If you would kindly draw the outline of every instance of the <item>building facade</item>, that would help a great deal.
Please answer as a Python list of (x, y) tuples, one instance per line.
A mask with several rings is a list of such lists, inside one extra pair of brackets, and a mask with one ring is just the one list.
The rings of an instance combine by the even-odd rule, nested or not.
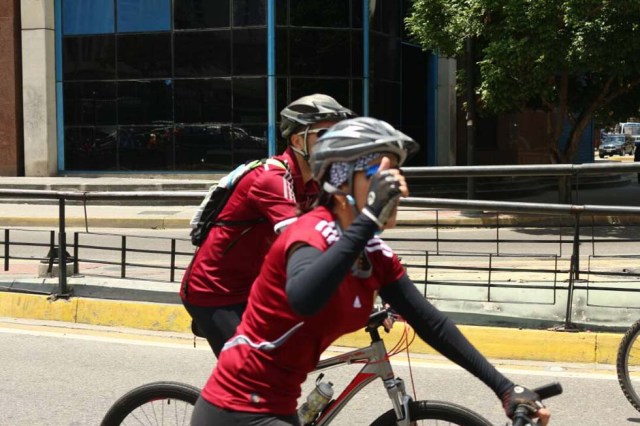
[(225, 171), (240, 163), (281, 151), (277, 135), (278, 112), (289, 102), (305, 94), (327, 93), (359, 114), (384, 119), (416, 139), (423, 148), (411, 165), (452, 165), (455, 161), (455, 62), (424, 52), (409, 41), (402, 22), (411, 1), (381, 0), (93, 0), (0, 0), (0, 10), (13, 19), (13, 56), (0, 52), (0, 66), (14, 65), (13, 84), (17, 89), (13, 107), (16, 137), (1, 139), (0, 144), (11, 145), (17, 155), (3, 160), (14, 166), (1, 169), (4, 175), (48, 176), (81, 173), (177, 173)]

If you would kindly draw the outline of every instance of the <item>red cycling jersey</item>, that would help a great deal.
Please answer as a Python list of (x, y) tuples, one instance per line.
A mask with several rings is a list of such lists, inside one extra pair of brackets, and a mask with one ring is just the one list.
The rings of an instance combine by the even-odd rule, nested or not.
[[(218, 221), (245, 221), (243, 225), (214, 226), (195, 255), (191, 264), (184, 275), (180, 292), (182, 299), (195, 306), (223, 306), (241, 303), (247, 300), (252, 283), (258, 274), (263, 260), (278, 231), (296, 219), (297, 205), (310, 204), (318, 193), (318, 185), (312, 179), (305, 186), (292, 149), (288, 148), (282, 155), (273, 158), (288, 164), (289, 170), (271, 163), (254, 169), (241, 179), (218, 217)], [(255, 222), (259, 219), (266, 219), (261, 222)]]
[(352, 270), (344, 279), (326, 305), (316, 314), (310, 317), (303, 317), (292, 311), (285, 293), (287, 251), (296, 243), (304, 243), (324, 252), (339, 238), (341, 233), (330, 211), (323, 207), (318, 207), (287, 228), (272, 247), (253, 286), (246, 310), (233, 338), (228, 341), (219, 358), (217, 367), (202, 392), (203, 398), (221, 408), (239, 411), (288, 415), (294, 413), (301, 386), (309, 372), (314, 369), (323, 351), (340, 336), (363, 328), (366, 324), (374, 304), (376, 293), (382, 286), (399, 280), (405, 272), (398, 258), (380, 238), (374, 237), (368, 241), (365, 252), (372, 268), (368, 272)]

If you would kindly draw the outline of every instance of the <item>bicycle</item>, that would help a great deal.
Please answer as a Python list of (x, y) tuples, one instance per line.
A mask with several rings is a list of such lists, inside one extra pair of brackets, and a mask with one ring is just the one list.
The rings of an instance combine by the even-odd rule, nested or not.
[(640, 411), (640, 341), (637, 340), (640, 335), (640, 320), (636, 320), (625, 333), (620, 343), (617, 354), (616, 365), (617, 374), (619, 383), (625, 396), (631, 404), (636, 410)]
[[(439, 420), (452, 425), (471, 426), (491, 426), (490, 422), (478, 414), (457, 404), (441, 401), (415, 401), (406, 393), (403, 379), (395, 376), (389, 359), (389, 355), (378, 330), (389, 315), (388, 310), (382, 310), (371, 315), (365, 330), (371, 336), (371, 343), (368, 347), (357, 349), (322, 360), (318, 363), (316, 371), (347, 364), (364, 363), (362, 368), (336, 399), (329, 402), (310, 425), (317, 426), (329, 425), (355, 394), (377, 378), (382, 379), (385, 388), (394, 408), (384, 413), (373, 422), (371, 426), (404, 425), (411, 425), (420, 420)], [(188, 424), (191, 416), (191, 410), (199, 395), (199, 388), (176, 382), (154, 382), (132, 390), (117, 400), (108, 411), (100, 426), (115, 426), (129, 424), (125, 421), (129, 419), (138, 424), (169, 424), (166, 415), (170, 415), (175, 424)], [(514, 416), (513, 426), (526, 426), (537, 424), (529, 418), (527, 407), (518, 407)], [(560, 394), (563, 390), (558, 382), (535, 389), (542, 399)], [(184, 409), (178, 414), (178, 408)]]

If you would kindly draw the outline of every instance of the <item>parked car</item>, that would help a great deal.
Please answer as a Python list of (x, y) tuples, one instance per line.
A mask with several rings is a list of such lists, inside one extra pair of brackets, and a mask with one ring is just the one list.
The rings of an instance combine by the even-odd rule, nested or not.
[(607, 134), (603, 139), (599, 148), (599, 157), (602, 158), (613, 155), (627, 155), (625, 154), (633, 155), (635, 146), (632, 138), (627, 135), (621, 134)]

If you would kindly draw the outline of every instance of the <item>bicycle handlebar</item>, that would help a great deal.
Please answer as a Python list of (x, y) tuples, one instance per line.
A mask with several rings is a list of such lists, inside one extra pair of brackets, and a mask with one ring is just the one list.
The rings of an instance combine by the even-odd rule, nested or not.
[[(540, 400), (546, 399), (561, 394), (563, 391), (561, 384), (557, 382), (554, 382), (534, 389), (532, 390), (539, 396)], [(516, 408), (514, 415), (513, 426), (523, 426), (536, 425), (529, 415), (531, 411), (526, 407), (521, 405)]]

